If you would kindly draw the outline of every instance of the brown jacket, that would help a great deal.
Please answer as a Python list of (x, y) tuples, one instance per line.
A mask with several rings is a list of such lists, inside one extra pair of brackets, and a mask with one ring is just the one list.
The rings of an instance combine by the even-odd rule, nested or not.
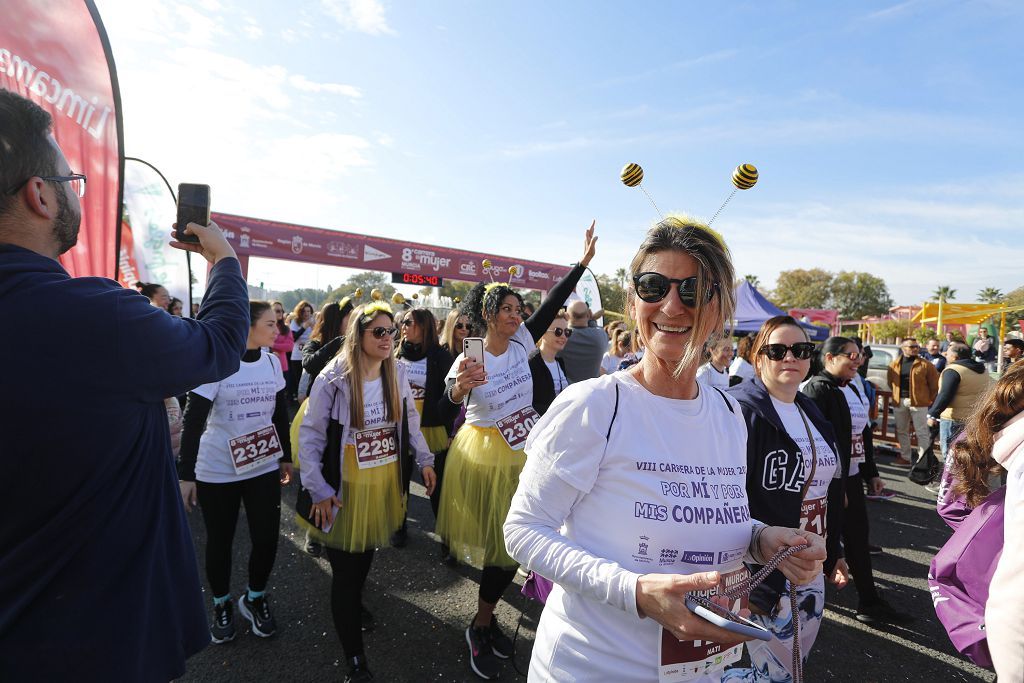
[[(919, 357), (912, 364), (910, 375), (910, 405), (916, 407), (930, 407), (937, 394), (939, 375), (933, 364)], [(903, 398), (900, 394), (900, 368), (902, 360), (902, 356), (897, 356), (888, 368), (887, 375), (888, 382), (892, 388), (893, 400), (898, 404)]]

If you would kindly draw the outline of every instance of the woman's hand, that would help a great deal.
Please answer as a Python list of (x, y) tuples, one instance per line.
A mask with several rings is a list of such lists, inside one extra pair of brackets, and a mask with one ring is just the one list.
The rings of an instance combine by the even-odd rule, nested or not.
[(421, 469), (421, 474), (428, 497), (433, 493), (436, 485), (436, 474), (434, 468), (431, 466), (426, 466)]
[(209, 263), (214, 264), (223, 258), (236, 257), (234, 249), (228, 242), (218, 225), (211, 220), (208, 226), (203, 226), (196, 223), (189, 223), (183, 231), (187, 234), (198, 236), (199, 243), (177, 241), (176, 234), (172, 230), (172, 240), (169, 245), (178, 249), (197, 253), (204, 257)]
[(884, 484), (883, 480), (879, 477), (874, 477), (869, 480), (869, 488), (871, 492), (871, 495), (877, 495), (881, 494), (884, 490)]
[(197, 503), (197, 498), (196, 481), (179, 481), (179, 485), (183, 503), (186, 512), (191, 512)]
[(823, 563), (827, 556), (825, 542), (822, 537), (809, 531), (781, 527), (771, 526), (765, 528), (759, 538), (759, 551), (763, 560), (767, 561), (783, 546), (806, 546), (804, 549), (785, 559), (777, 568), (795, 585), (807, 585), (823, 572)]
[(280, 472), (280, 483), (282, 486), (286, 486), (292, 481), (293, 469), (292, 463), (288, 462), (281, 462), (279, 466)]
[(334, 523), (335, 513), (335, 508), (341, 509), (342, 505), (341, 501), (334, 495), (314, 504), (310, 514), (313, 525), (322, 530)]
[(589, 265), (596, 252), (596, 244), (598, 240), (598, 237), (594, 235), (596, 222), (596, 218), (587, 230), (585, 234), (584, 254), (580, 261), (580, 265), (585, 267)]
[(471, 358), (463, 358), (458, 369), (452, 393), (452, 398), (457, 402), (463, 400), (473, 388), (484, 385), (487, 381), (484, 366)]
[[(716, 642), (726, 647), (751, 639), (722, 628), (696, 615), (685, 606), (686, 594), (715, 588), (721, 579), (718, 571), (688, 575), (674, 574), (649, 574), (640, 576), (637, 582), (636, 593), (637, 608), (641, 616), (649, 617), (667, 629), (678, 639), (683, 641), (696, 640)], [(730, 605), (724, 598), (713, 596), (713, 601), (728, 609)], [(748, 610), (742, 610), (741, 617), (749, 614)]]
[(829, 581), (833, 584), (840, 590), (846, 586), (850, 579), (850, 573), (849, 568), (844, 558), (839, 558), (831, 576), (829, 577)]

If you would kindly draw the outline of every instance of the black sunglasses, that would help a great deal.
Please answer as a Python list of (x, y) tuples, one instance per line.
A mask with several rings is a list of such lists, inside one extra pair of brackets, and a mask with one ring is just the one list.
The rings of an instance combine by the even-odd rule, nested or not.
[[(695, 308), (697, 304), (696, 298), (697, 294), (698, 278), (694, 276), (683, 279), (672, 279), (656, 272), (645, 272), (633, 276), (633, 283), (637, 296), (642, 300), (648, 303), (654, 303), (662, 301), (667, 295), (673, 283), (677, 284), (680, 300), (686, 307)], [(711, 301), (715, 292), (719, 287), (719, 283), (713, 283), (706, 293), (706, 303)]]
[(468, 324), (464, 324), (460, 322), (458, 322), (454, 325), (454, 329), (459, 330), (467, 329), (467, 330), (471, 328)]
[(364, 331), (370, 332), (376, 339), (381, 339), (387, 336), (391, 337), (392, 339), (396, 337), (398, 333), (398, 329), (394, 327), (375, 327)]
[(767, 344), (761, 348), (759, 352), (773, 361), (783, 361), (787, 353), (791, 351), (795, 359), (800, 360), (809, 360), (812, 356), (814, 352), (814, 344), (806, 341), (789, 346), (779, 343)]
[(403, 327), (412, 325), (414, 321), (410, 318), (406, 318), (401, 322), (401, 326)]
[(572, 336), (573, 330), (566, 328), (554, 328), (548, 331), (551, 332), (557, 337), (560, 337), (564, 335), (567, 339)]

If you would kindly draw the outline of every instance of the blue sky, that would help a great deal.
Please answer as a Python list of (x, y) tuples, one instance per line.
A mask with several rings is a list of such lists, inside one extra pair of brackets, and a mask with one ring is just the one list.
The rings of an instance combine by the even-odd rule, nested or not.
[[(952, 285), (966, 302), (982, 287), (1020, 287), (1024, 193), (1020, 37), (1024, 31), (1024, 4), (1008, 1), (648, 3), (325, 0), (287, 3), (220, 0), (96, 0), (111, 39), (123, 92), (127, 153), (157, 164), (171, 180), (212, 184), (215, 210), (557, 262), (578, 260), (584, 228), (596, 217), (601, 238), (593, 269), (607, 274), (625, 266), (655, 214), (643, 194), (618, 182), (619, 169), (631, 160), (645, 167), (645, 186), (663, 211), (680, 210), (710, 218), (732, 188), (729, 177), (736, 164), (753, 162), (762, 174), (757, 187), (737, 195), (716, 222), (732, 248), (738, 274), (755, 274), (770, 288), (780, 270), (801, 267), (867, 271), (884, 278), (898, 304), (920, 302), (939, 284)], [(279, 289), (340, 283), (348, 274), (340, 269), (253, 260), (249, 279)]]

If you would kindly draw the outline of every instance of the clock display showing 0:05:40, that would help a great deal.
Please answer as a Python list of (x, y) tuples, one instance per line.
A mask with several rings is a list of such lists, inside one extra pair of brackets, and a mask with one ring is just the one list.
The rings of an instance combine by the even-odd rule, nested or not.
[(392, 273), (392, 283), (437, 287), (443, 287), (443, 278), (435, 275), (426, 275), (414, 273)]

